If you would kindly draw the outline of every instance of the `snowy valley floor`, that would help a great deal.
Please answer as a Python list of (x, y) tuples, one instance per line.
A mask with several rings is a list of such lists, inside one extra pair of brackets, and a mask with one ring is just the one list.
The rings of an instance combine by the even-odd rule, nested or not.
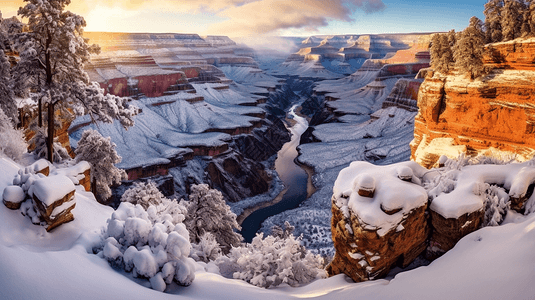
[[(535, 273), (535, 215), (523, 216), (509, 213), (504, 226), (483, 228), (465, 237), (449, 252), (429, 265), (399, 274), (392, 280), (379, 280), (355, 284), (343, 275), (316, 281), (298, 288), (286, 286), (268, 289), (258, 288), (239, 280), (226, 279), (219, 275), (206, 272), (199, 266), (194, 283), (190, 287), (170, 286), (165, 294), (143, 286), (143, 280), (133, 280), (111, 267), (106, 260), (100, 258), (89, 251), (114, 210), (109, 207), (98, 204), (92, 194), (79, 190), (76, 194), (75, 220), (47, 233), (43, 227), (34, 225), (18, 211), (10, 210), (0, 204), (0, 287), (2, 299), (304, 299), (508, 299), (535, 299), (535, 287), (532, 283)], [(10, 184), (18, 169), (17, 165), (6, 159), (0, 158), (0, 191)]]

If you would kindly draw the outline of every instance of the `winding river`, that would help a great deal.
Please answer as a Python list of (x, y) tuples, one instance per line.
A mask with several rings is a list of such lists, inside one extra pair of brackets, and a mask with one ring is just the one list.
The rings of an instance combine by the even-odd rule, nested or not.
[(292, 135), (290, 141), (283, 145), (282, 149), (278, 152), (275, 164), (275, 169), (286, 187), (278, 198), (282, 197), (282, 199), (273, 205), (257, 210), (248, 216), (241, 224), (242, 228), (241, 233), (246, 242), (250, 242), (260, 228), (263, 221), (269, 217), (290, 209), (297, 208), (301, 202), (307, 198), (308, 175), (306, 171), (294, 162), (298, 154), (297, 147), (299, 143), (301, 135), (305, 132), (308, 127), (308, 123), (306, 119), (297, 115), (294, 110), (299, 106), (295, 104), (289, 111), (290, 118), (294, 121), (290, 131)]

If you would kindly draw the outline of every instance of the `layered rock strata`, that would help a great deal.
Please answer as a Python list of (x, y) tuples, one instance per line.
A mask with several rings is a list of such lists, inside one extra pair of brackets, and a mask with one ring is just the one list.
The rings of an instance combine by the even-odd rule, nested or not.
[(331, 276), (337, 274), (344, 273), (357, 282), (369, 280), (386, 276), (390, 269), (398, 264), (403, 267), (407, 266), (422, 252), (426, 249), (426, 241), (429, 231), (426, 214), (427, 204), (427, 194), (423, 188), (411, 182), (414, 169), (419, 172), (422, 168), (413, 163), (391, 167), (378, 167), (366, 162), (352, 162), (349, 167), (341, 171), (333, 189), (332, 208), (332, 234), (336, 253), (334, 259), (326, 269)]
[(419, 112), (415, 119), (415, 132), (414, 139), (411, 143), (412, 159), (426, 167), (433, 166), (442, 153), (452, 158), (462, 152), (481, 153), (492, 148), (515, 154), (521, 159), (530, 159), (535, 151), (535, 87), (533, 83), (535, 79), (535, 39), (522, 40), (518, 39), (507, 43), (488, 44), (485, 49), (486, 54), (484, 58), (485, 66), (494, 68), (489, 75), (470, 81), (465, 75), (455, 71), (444, 74), (429, 71), (419, 90), (418, 101)]

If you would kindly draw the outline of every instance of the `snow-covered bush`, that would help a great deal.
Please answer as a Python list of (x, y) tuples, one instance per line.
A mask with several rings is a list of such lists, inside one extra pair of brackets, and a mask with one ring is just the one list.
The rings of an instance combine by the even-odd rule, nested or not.
[(509, 196), (505, 190), (495, 185), (490, 185), (485, 182), (485, 213), (483, 222), (482, 226), (498, 226), (502, 222), (504, 217), (506, 213), (509, 208)]
[(285, 283), (291, 286), (296, 286), (307, 283), (318, 278), (324, 278), (326, 274), (323, 268), (323, 258), (318, 255), (314, 255), (301, 244), (301, 237), (295, 238), (291, 232), (291, 228), (286, 230), (277, 230), (277, 236), (270, 235), (264, 238), (262, 233), (257, 235), (250, 244), (245, 244), (239, 247), (233, 247), (228, 255), (220, 257), (216, 262), (220, 269), (221, 274), (226, 277), (244, 280), (256, 286), (267, 288), (271, 286), (276, 286)]
[(27, 152), (28, 145), (26, 142), (23, 131), (15, 129), (12, 121), (4, 112), (0, 107), (0, 155), (4, 155), (15, 161), (20, 161), (22, 154)]
[(174, 281), (183, 286), (190, 285), (194, 279), (195, 263), (193, 259), (189, 258), (191, 247), (189, 240), (189, 234), (183, 222), (186, 210), (177, 203), (161, 203), (155, 206), (149, 206), (146, 211), (141, 205), (127, 202), (122, 202), (109, 220), (100, 245), (95, 251), (99, 256), (108, 260), (113, 266), (121, 268), (137, 277), (149, 279), (151, 287), (156, 290), (164, 291), (167, 285)]
[(127, 190), (126, 190), (121, 199), (122, 202), (128, 202), (135, 205), (139, 205), (144, 208), (148, 212), (153, 221), (159, 216), (166, 215), (170, 215), (172, 224), (177, 224), (183, 222), (187, 213), (187, 210), (182, 203), (180, 203), (175, 200), (167, 198), (159, 191), (155, 183), (151, 181), (146, 182), (135, 182), (133, 186)]
[(129, 202), (133, 204), (138, 204), (142, 206), (146, 209), (151, 205), (156, 205), (162, 202), (162, 199), (166, 197), (161, 193), (154, 182), (149, 181), (147, 182), (135, 182), (133, 186), (127, 190), (125, 192), (121, 198), (121, 202)]
[(206, 263), (212, 261), (216, 261), (221, 255), (221, 249), (219, 244), (216, 240), (215, 236), (209, 232), (205, 232), (200, 238), (200, 242), (191, 244), (193, 248), (190, 256), (196, 261), (202, 261)]
[(188, 212), (184, 222), (190, 233), (190, 238), (193, 243), (199, 243), (204, 233), (208, 232), (214, 235), (224, 253), (228, 253), (232, 246), (238, 246), (242, 240), (242, 236), (233, 230), (240, 228), (236, 220), (236, 215), (230, 209), (220, 192), (214, 189), (210, 189), (205, 183), (198, 185), (192, 185), (189, 197), (189, 201), (181, 201), (187, 208)]
[(91, 173), (92, 180), (95, 188), (94, 192), (99, 200), (104, 201), (108, 199), (112, 194), (111, 190), (108, 186), (115, 184), (119, 184), (122, 180), (127, 179), (127, 175), (125, 171), (117, 168), (114, 164), (121, 162), (121, 158), (117, 153), (115, 149), (116, 145), (112, 142), (110, 137), (104, 138), (98, 131), (89, 129), (84, 131), (75, 151), (77, 161), (86, 161), (90, 163), (92, 168)]

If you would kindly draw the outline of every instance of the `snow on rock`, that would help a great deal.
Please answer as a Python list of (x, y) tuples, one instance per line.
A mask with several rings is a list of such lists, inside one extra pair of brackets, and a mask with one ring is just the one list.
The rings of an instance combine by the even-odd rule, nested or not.
[(56, 168), (53, 174), (56, 175), (63, 175), (68, 177), (75, 185), (82, 185), (87, 192), (91, 189), (91, 174), (90, 176), (91, 169), (91, 165), (86, 161), (81, 161), (76, 164), (72, 166), (64, 168)]
[(45, 206), (47, 208), (51, 207), (59, 200), (60, 200), (67, 195), (75, 192), (75, 187), (72, 181), (68, 177), (60, 175), (42, 178), (35, 181), (33, 185), (33, 195), (39, 199)]
[(75, 208), (76, 202), (74, 197), (75, 193), (75, 187), (73, 183), (68, 177), (61, 175), (57, 175), (37, 179), (30, 188), (28, 193), (33, 195), (33, 201), (41, 217), (46, 223), (47, 232), (62, 224), (72, 221), (74, 217), (71, 211)]
[[(398, 178), (398, 172), (396, 167), (388, 166), (379, 167), (366, 162), (352, 162), (348, 168), (342, 170), (334, 186), (333, 191), (336, 197), (347, 194), (346, 190), (351, 189), (349, 197), (348, 206), (352, 211), (352, 213), (358, 216), (360, 223), (375, 229), (380, 236), (384, 236), (388, 232), (399, 225), (407, 213), (414, 209), (427, 204), (427, 194), (421, 186), (403, 181)], [(424, 169), (415, 163), (411, 162), (404, 166), (412, 170), (415, 169), (415, 173), (422, 174)], [(359, 192), (361, 188), (368, 191), (372, 190), (375, 185), (375, 192), (371, 199), (361, 196)], [(386, 213), (396, 210), (401, 213), (390, 214)], [(350, 185), (351, 181), (359, 182), (354, 186)], [(380, 179), (376, 183), (375, 178)]]
[(388, 166), (376, 166), (366, 162), (356, 161), (340, 172), (333, 189), (332, 206), (333, 217), (332, 226), (333, 240), (336, 251), (335, 257), (327, 269), (330, 275), (345, 273), (357, 282), (381, 277), (386, 275), (393, 266), (402, 258), (402, 265), (407, 266), (425, 249), (428, 231), (426, 212), (427, 206), (427, 194), (424, 188), (414, 183), (399, 178), (400, 173), (407, 179), (408, 175), (422, 177), (426, 169), (413, 162), (409, 162)]
[(21, 205), (21, 202), (26, 198), (26, 194), (23, 189), (19, 186), (9, 186), (4, 189), (3, 194), (3, 201), (6, 206), (7, 207), (11, 209), (19, 209)]
[(482, 196), (482, 187), (484, 183), (500, 185), (509, 190), (511, 196), (519, 196), (525, 194), (529, 185), (533, 182), (535, 171), (535, 167), (527, 166), (526, 163), (514, 163), (507, 165), (472, 165), (463, 167), (462, 172), (459, 172), (455, 181), (455, 189), (448, 193), (443, 193), (435, 197), (432, 202), (430, 208), (441, 215), (445, 218), (457, 218), (464, 214), (468, 214), (484, 209), (484, 200)]

